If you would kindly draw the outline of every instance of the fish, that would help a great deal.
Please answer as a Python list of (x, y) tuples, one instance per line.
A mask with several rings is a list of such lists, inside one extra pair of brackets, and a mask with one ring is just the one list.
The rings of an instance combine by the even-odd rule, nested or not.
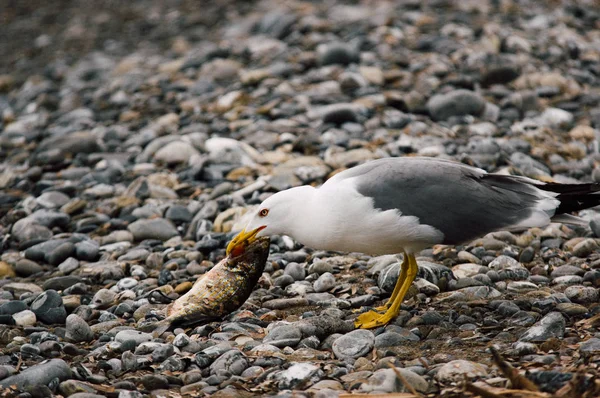
[(263, 272), (269, 255), (270, 237), (259, 237), (250, 242), (245, 242), (234, 249), (227, 256), (195, 282), (192, 288), (185, 294), (167, 306), (166, 311), (166, 318), (160, 321), (144, 325), (141, 329), (145, 331), (151, 331), (156, 338), (173, 326), (178, 325), (191, 325), (213, 320), (221, 319), (225, 316), (240, 308), (249, 297)]

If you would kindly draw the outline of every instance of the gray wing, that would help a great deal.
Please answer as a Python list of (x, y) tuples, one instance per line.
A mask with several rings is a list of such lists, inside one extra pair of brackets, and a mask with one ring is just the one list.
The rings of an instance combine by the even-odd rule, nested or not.
[[(384, 210), (397, 209), (404, 215), (418, 216), (420, 223), (429, 225), (441, 231), (445, 237), (444, 244), (455, 244), (466, 242), (490, 232), (516, 226), (529, 219), (534, 212), (540, 212), (539, 200), (548, 199), (535, 186), (535, 181), (523, 177), (488, 174), (482, 170), (454, 162), (429, 158), (389, 158), (367, 163), (337, 175), (338, 179), (355, 178), (356, 188), (360, 194), (373, 198), (375, 207)], [(549, 220), (555, 209), (547, 209), (549, 214), (542, 213), (542, 221)]]

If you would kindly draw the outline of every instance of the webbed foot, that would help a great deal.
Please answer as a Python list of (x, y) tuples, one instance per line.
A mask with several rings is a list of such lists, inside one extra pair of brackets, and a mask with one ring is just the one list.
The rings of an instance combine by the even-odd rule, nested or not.
[(383, 314), (378, 313), (374, 311), (369, 311), (360, 315), (355, 321), (355, 328), (369, 329), (374, 328), (385, 325), (390, 322), (398, 314), (388, 310)]

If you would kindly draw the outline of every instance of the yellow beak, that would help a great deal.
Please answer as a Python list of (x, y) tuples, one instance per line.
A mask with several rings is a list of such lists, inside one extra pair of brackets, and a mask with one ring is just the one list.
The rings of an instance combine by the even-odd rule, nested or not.
[(226, 251), (227, 256), (237, 247), (245, 246), (252, 243), (256, 239), (256, 235), (263, 229), (267, 226), (262, 226), (248, 232), (244, 229), (237, 235), (234, 237), (228, 245)]

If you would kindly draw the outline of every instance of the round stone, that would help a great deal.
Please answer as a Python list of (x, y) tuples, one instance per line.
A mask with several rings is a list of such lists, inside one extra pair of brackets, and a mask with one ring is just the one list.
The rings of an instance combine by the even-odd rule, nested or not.
[(66, 337), (76, 342), (84, 342), (91, 341), (94, 336), (92, 331), (90, 327), (85, 320), (84, 320), (79, 316), (75, 314), (72, 314), (67, 317), (66, 322)]
[(47, 324), (64, 324), (66, 319), (67, 315), (61, 296), (54, 290), (47, 290), (38, 296), (31, 305), (31, 309), (35, 314), (38, 320)]
[(355, 359), (369, 353), (374, 347), (375, 337), (372, 331), (360, 329), (359, 330), (355, 330), (344, 335), (335, 340), (332, 347), (333, 351), (337, 358), (342, 359), (346, 359), (350, 358)]
[(315, 290), (315, 292), (325, 292), (333, 288), (336, 284), (336, 279), (331, 273), (327, 272), (321, 275), (320, 275), (318, 279), (314, 282), (313, 286)]
[(485, 365), (466, 360), (453, 360), (441, 366), (438, 370), (435, 377), (437, 380), (443, 383), (449, 383), (463, 381), (465, 377), (469, 379), (488, 376), (488, 369)]
[(294, 347), (301, 341), (302, 336), (301, 330), (296, 327), (292, 325), (282, 325), (284, 326), (277, 327), (271, 330), (268, 334), (263, 340), (264, 344), (269, 344), (280, 348), (288, 346), (290, 347)]

